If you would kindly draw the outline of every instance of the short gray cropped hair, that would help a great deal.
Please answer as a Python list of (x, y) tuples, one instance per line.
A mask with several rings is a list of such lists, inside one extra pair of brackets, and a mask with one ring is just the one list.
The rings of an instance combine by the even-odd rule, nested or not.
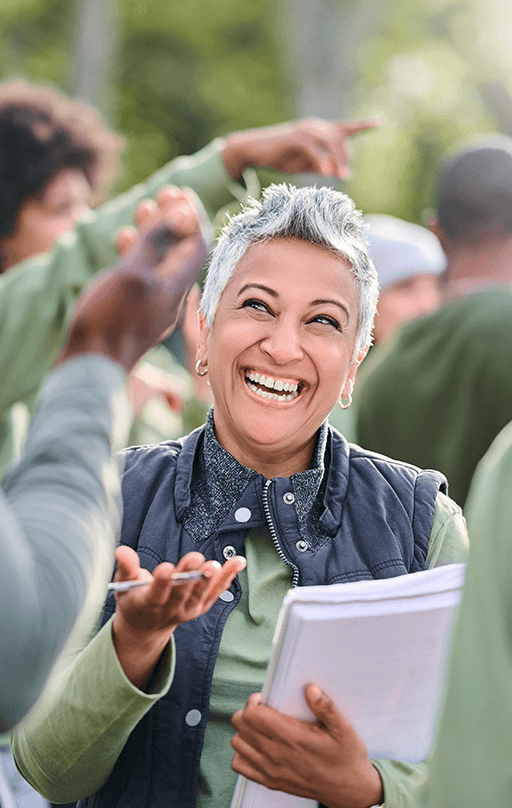
[(207, 274), (200, 308), (209, 326), (213, 327), (215, 315), (220, 298), (238, 264), (250, 246), (255, 243), (284, 238), (297, 238), (328, 249), (347, 261), (359, 287), (360, 307), (356, 346), (357, 352), (371, 345), (372, 331), (379, 290), (377, 273), (369, 256), (367, 246), (364, 240), (364, 224), (361, 214), (355, 208), (353, 201), (346, 195), (328, 187), (310, 186), (299, 188), (286, 184), (273, 184), (264, 191), (261, 200), (250, 199), (239, 214), (232, 216), (222, 231), (213, 250)]

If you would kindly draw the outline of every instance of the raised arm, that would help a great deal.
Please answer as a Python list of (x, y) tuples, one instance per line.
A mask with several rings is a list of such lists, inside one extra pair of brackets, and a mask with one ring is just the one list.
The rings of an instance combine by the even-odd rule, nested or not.
[(51, 252), (27, 260), (0, 276), (0, 339), (5, 347), (0, 357), (0, 414), (17, 401), (28, 398), (38, 389), (46, 373), (53, 365), (63, 344), (70, 313), (80, 293), (96, 273), (116, 259), (116, 234), (120, 228), (133, 223), (136, 209), (145, 198), (156, 196), (165, 185), (188, 186), (196, 192), (211, 218), (221, 208), (244, 197), (245, 191), (236, 181), (248, 166), (266, 166), (287, 172), (314, 171), (325, 175), (346, 176), (348, 163), (347, 136), (376, 125), (375, 121), (356, 123), (335, 123), (320, 121), (300, 121), (280, 126), (238, 132), (215, 141), (191, 157), (180, 157), (163, 167), (146, 181), (82, 218), (73, 232), (65, 235)]
[[(160, 205), (160, 209), (146, 224), (146, 234), (117, 267), (101, 276), (78, 303), (59, 368), (44, 391), (40, 407), (31, 427), (22, 461), (6, 480), (0, 504), (0, 540), (3, 560), (0, 566), (1, 641), (0, 670), (0, 726), (3, 732), (20, 720), (36, 699), (63, 644), (87, 598), (97, 601), (98, 611), (113, 564), (113, 517), (110, 499), (118, 484), (110, 466), (115, 400), (122, 390), (125, 370), (129, 370), (164, 331), (174, 325), (185, 295), (201, 269), (207, 252), (196, 210), (186, 194), (175, 191)], [(99, 589), (95, 596), (89, 592), (94, 581)], [(173, 247), (165, 247), (171, 235)]]

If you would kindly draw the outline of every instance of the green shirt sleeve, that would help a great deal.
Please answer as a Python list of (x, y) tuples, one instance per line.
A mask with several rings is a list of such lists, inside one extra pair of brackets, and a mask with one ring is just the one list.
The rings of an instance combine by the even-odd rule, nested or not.
[[(142, 199), (154, 195), (167, 184), (191, 187), (198, 194), (210, 216), (234, 199), (235, 183), (229, 178), (221, 156), (222, 141), (217, 140), (193, 156), (177, 158), (150, 177), (147, 181), (83, 217), (72, 232), (63, 236), (52, 251), (26, 260), (0, 276), (0, 314), (2, 351), (0, 357), (0, 415), (15, 402), (29, 398), (37, 391), (46, 373), (55, 362), (64, 341), (70, 312), (80, 293), (97, 272), (115, 261), (117, 255), (115, 240), (119, 228), (133, 223), (134, 210)], [(238, 193), (243, 189), (238, 184)]]
[(89, 631), (100, 609), (113, 558), (119, 479), (111, 457), (111, 449), (114, 427), (124, 400), (125, 373), (121, 366), (105, 358), (89, 356), (67, 362), (54, 372), (43, 391), (39, 409), (29, 430), (21, 461), (11, 472), (0, 493), (0, 540), (2, 551), (0, 567), (0, 612), (4, 617), (0, 629), (0, 726), (11, 727), (24, 716), (41, 692), (56, 659), (82, 610), (79, 622)]
[[(447, 496), (439, 491), (436, 501), (427, 557), (427, 569), (451, 563), (466, 562), (469, 544), (465, 520), (460, 507)], [(426, 776), (427, 764), (423, 763), (411, 765), (391, 760), (377, 760), (373, 761), (383, 780), (385, 800), (383, 804), (386, 808), (407, 808), (411, 806), (415, 792)]]
[[(110, 620), (82, 651), (75, 662), (62, 673), (32, 717), (14, 731), (11, 741), (14, 758), (20, 771), (27, 781), (49, 801), (60, 803), (73, 801), (86, 797), (98, 790), (107, 779), (131, 732), (156, 701), (168, 691), (173, 678), (175, 661), (174, 642), (172, 638), (161, 665), (159, 678), (147, 692), (139, 691), (126, 677), (117, 658), (112, 639)], [(65, 689), (68, 697), (58, 698)]]

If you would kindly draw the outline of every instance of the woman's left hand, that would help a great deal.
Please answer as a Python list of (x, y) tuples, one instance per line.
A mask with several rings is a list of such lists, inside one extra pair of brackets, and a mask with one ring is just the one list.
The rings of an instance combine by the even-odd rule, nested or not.
[(317, 685), (310, 684), (305, 687), (306, 702), (318, 721), (309, 723), (285, 715), (261, 703), (261, 694), (257, 693), (250, 696), (244, 709), (236, 712), (231, 719), (237, 733), (231, 742), (235, 752), (232, 767), (236, 772), (269, 788), (316, 800), (331, 808), (367, 808), (383, 802), (383, 787), (379, 772), (371, 763), (364, 743), (351, 724), (337, 709), (331, 700)]

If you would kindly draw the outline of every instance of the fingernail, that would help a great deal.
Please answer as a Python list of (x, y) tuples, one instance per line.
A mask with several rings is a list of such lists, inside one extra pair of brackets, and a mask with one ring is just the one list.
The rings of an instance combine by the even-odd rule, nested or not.
[(315, 684), (310, 684), (308, 687), (308, 691), (310, 699), (315, 702), (319, 701), (322, 698), (323, 694), (322, 690)]

